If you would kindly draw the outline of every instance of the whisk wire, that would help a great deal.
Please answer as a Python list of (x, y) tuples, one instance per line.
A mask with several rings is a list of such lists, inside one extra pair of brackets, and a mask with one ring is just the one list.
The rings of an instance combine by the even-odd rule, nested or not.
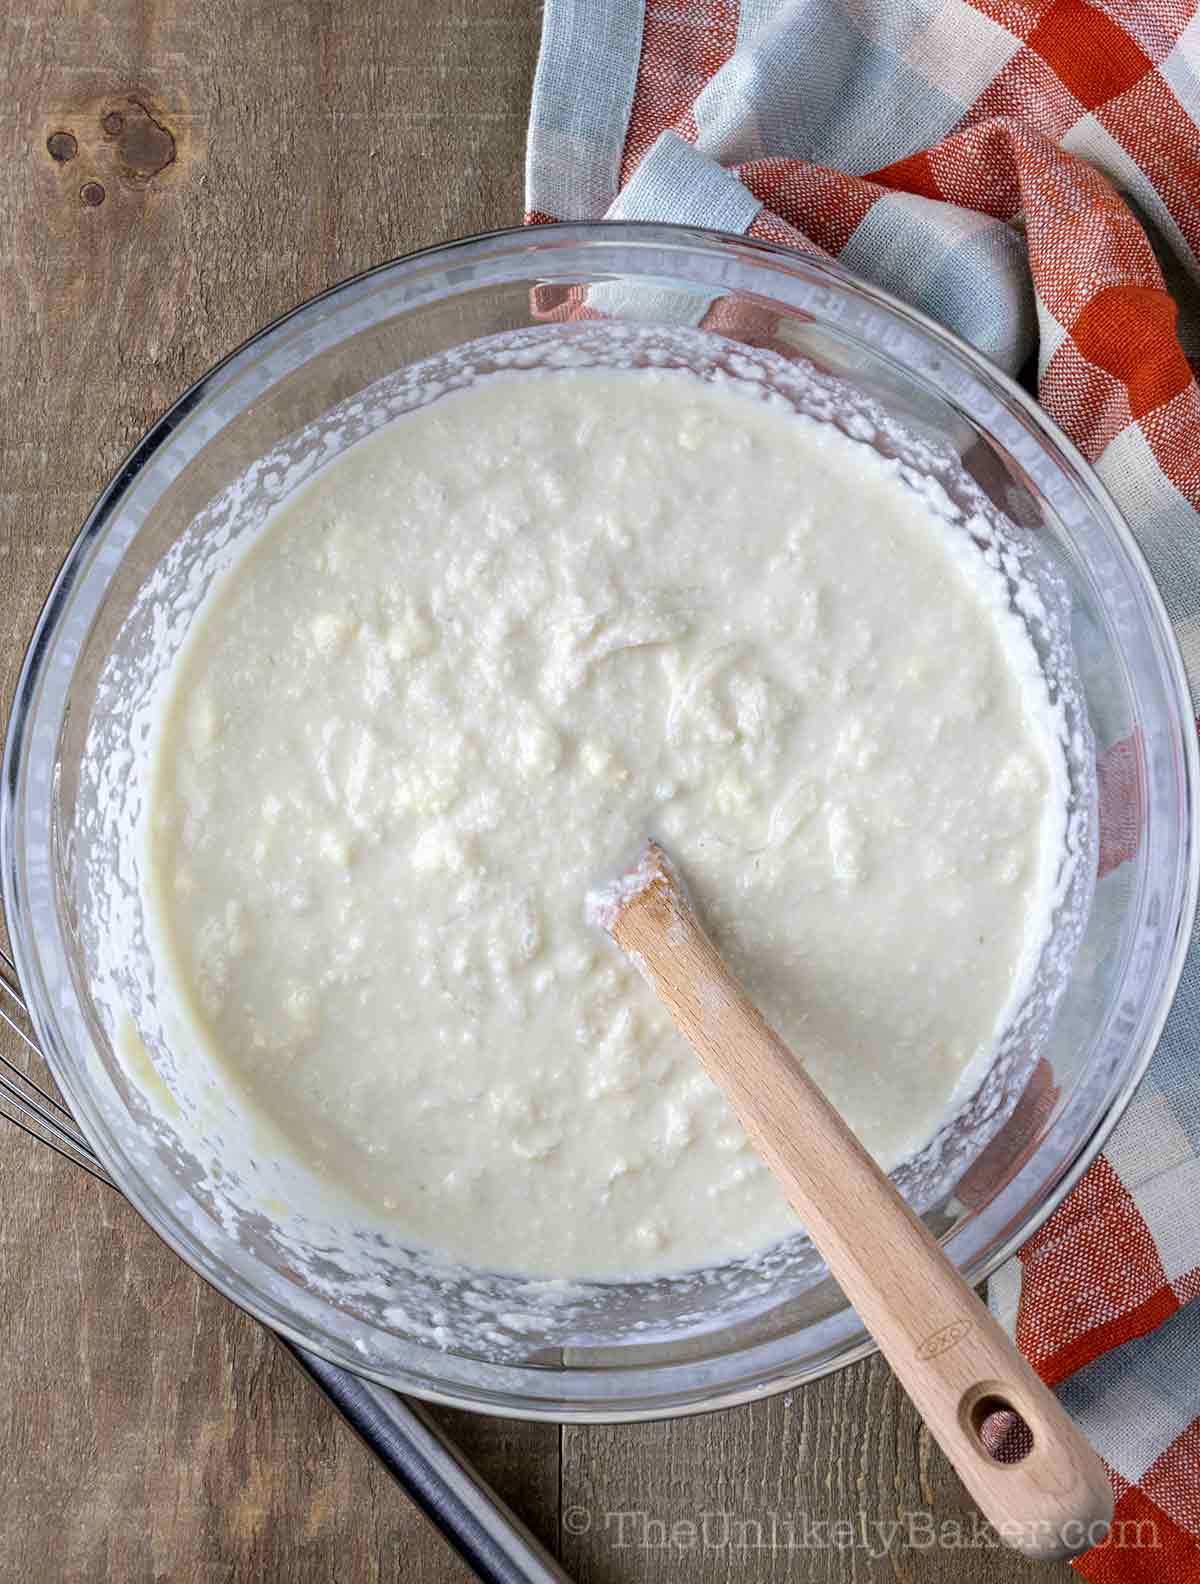
[[(25, 1133), (109, 1186), (113, 1185), (65, 1104), (34, 1078), (0, 1052), (0, 1117), (11, 1122)], [(29, 1016), (17, 985), (15, 966), (5, 952), (0, 951), (0, 1021), (15, 1032), (35, 1058), (41, 1063), (41, 1052), (23, 1020)]]

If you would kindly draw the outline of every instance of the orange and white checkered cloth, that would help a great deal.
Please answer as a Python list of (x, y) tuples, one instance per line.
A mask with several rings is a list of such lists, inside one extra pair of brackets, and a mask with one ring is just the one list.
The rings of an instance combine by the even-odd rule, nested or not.
[[(528, 140), (527, 220), (656, 219), (712, 227), (829, 255), (945, 323), (1013, 375), (1036, 362), (1039, 401), (1094, 465), (1130, 521), (1159, 583), (1197, 693), (1200, 676), (1200, 403), (1192, 362), (1200, 347), (1200, 20), (1179, 0), (616, 0), (547, 0)], [(1117, 1497), (1115, 1535), (1075, 1564), (1092, 1581), (1200, 1581), (1200, 1301), (1200, 1192), (1200, 951), (1194, 938), (1179, 995), (1149, 1075), (1105, 1150), (1063, 1205), (992, 1284), (992, 1303), (1107, 1460)], [(1099, 768), (1115, 798), (1129, 773), (1117, 747)], [(1118, 820), (1102, 843), (1105, 868), (1127, 861)]]

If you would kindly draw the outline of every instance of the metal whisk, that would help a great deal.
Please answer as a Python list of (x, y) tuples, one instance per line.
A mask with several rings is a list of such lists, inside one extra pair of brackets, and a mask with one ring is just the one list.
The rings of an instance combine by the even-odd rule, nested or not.
[[(417, 1404), (384, 1387), (368, 1382), (280, 1338), (284, 1347), (485, 1584), (569, 1584), (568, 1576), (494, 1491), (486, 1484), (437, 1423)], [(0, 950), (0, 1019), (20, 1037), (39, 1076), (35, 1077), (0, 1052), (0, 1115), (110, 1188), (117, 1190), (66, 1106), (52, 1091), (54, 1081), (46, 1073), (11, 958)]]
[[(110, 1187), (115, 1186), (91, 1149), (66, 1106), (38, 1081), (0, 1052), (0, 1115)], [(38, 1069), (44, 1069), (40, 1051), (34, 1039), (13, 962), (7, 954), (0, 950), (0, 1019), (17, 1034), (33, 1058)]]

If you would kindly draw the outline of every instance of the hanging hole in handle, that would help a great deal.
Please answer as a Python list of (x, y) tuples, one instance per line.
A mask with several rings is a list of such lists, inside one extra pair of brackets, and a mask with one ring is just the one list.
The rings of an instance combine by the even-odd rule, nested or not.
[(996, 1462), (1002, 1464), (1015, 1464), (1021, 1462), (1033, 1449), (1034, 1439), (1032, 1430), (1028, 1423), (1004, 1397), (993, 1393), (981, 1395), (971, 1406), (969, 1418), (971, 1426), (987, 1454)]

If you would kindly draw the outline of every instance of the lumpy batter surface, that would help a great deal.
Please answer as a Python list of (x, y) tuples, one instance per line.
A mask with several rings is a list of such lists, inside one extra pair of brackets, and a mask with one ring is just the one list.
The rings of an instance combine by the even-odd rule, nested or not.
[(984, 1069), (1020, 997), (1046, 929), (1062, 825), (1046, 687), (998, 572), (875, 452), (770, 400), (677, 372), (585, 369), (492, 376), (396, 421), (331, 464), (286, 503), (210, 596), (175, 670), (158, 746), (150, 831), (151, 889), (167, 971), (195, 1031), (244, 1105), (274, 1123), (291, 1151), (408, 1241), (470, 1264), (540, 1276), (599, 1277), (674, 1272), (757, 1250), (797, 1229), (780, 1194), (646, 984), (584, 917), (585, 892), (613, 876), (651, 833), (668, 847), (735, 970), (885, 1168), (920, 1148)]

